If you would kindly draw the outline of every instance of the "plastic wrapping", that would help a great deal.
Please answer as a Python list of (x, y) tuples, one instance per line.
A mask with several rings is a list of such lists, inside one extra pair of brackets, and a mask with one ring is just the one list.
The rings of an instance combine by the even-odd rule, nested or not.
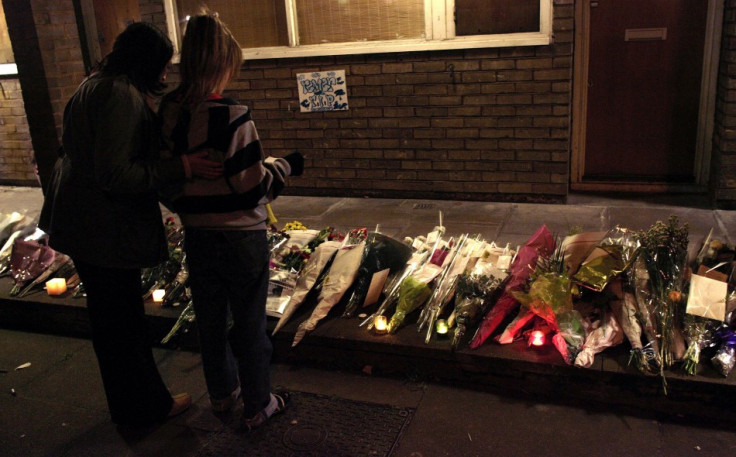
[(623, 331), (613, 313), (607, 311), (601, 320), (595, 322), (592, 329), (587, 334), (585, 340), (580, 351), (575, 359), (574, 365), (580, 367), (588, 368), (592, 366), (595, 355), (607, 348), (615, 346), (622, 343), (624, 336)]
[(407, 263), (402, 270), (398, 273), (390, 280), (385, 289), (385, 296), (383, 300), (376, 311), (363, 321), (359, 326), (366, 326), (367, 330), (372, 330), (375, 317), (381, 315), (385, 315), (388, 311), (398, 300), (400, 293), (400, 287), (404, 280), (411, 275), (425, 264), (429, 254), (428, 250), (423, 252), (414, 252)]
[(297, 230), (285, 232), (286, 237), (286, 241), (282, 243), (280, 248), (273, 251), (271, 262), (273, 268), (288, 270), (299, 272), (316, 248), (318, 246), (332, 237), (334, 233), (334, 229), (330, 226), (319, 231), (309, 230)]
[(686, 315), (684, 321), (683, 326), (687, 343), (687, 348), (683, 358), (683, 370), (690, 375), (696, 375), (700, 359), (700, 354), (703, 348), (711, 344), (715, 332), (719, 324), (716, 321), (698, 316), (690, 315)]
[(336, 253), (322, 289), (319, 296), (318, 302), (310, 317), (300, 324), (293, 340), (292, 347), (296, 346), (306, 334), (314, 330), (318, 322), (327, 315), (332, 308), (337, 304), (356, 279), (365, 244), (362, 242), (357, 245), (345, 246)]
[(341, 242), (335, 241), (328, 241), (317, 246), (315, 250), (306, 263), (296, 281), (296, 285), (287, 305), (286, 305), (274, 330), (273, 335), (283, 327), (302, 304), (310, 291), (314, 288), (318, 281), (320, 276), (329, 265), (341, 245)]
[(717, 352), (710, 360), (719, 373), (726, 377), (728, 376), (736, 363), (736, 333), (732, 330), (725, 326), (716, 331), (715, 337), (719, 344)]
[(384, 234), (373, 232), (367, 236), (366, 243), (354, 288), (346, 307), (343, 317), (351, 317), (362, 307), (374, 304), (378, 298), (375, 293), (369, 296), (369, 290), (382, 290), (385, 281), (390, 274), (394, 274), (404, 266), (411, 256), (411, 247)]
[(680, 225), (677, 216), (671, 216), (667, 223), (657, 222), (646, 231), (637, 233), (637, 238), (640, 244), (640, 254), (648, 275), (648, 286), (651, 294), (649, 306), (656, 317), (657, 333), (659, 337), (659, 345), (661, 369), (672, 366), (675, 361), (683, 359), (685, 349), (684, 340), (680, 331), (681, 325), (680, 319), (682, 303), (682, 295), (687, 257), (688, 233), (687, 224)]
[[(471, 245), (477, 246), (477, 241), (471, 240), (468, 243), (468, 235), (466, 234), (461, 236), (457, 243), (451, 243), (451, 248), (449, 253), (445, 258), (441, 273), (435, 282), (431, 295), (418, 320), (418, 331), (426, 330), (425, 343), (429, 342), (435, 329), (435, 323), (438, 317), (443, 310), (445, 305), (450, 301), (455, 292), (457, 278), (460, 273), (464, 271), (468, 263), (468, 260), (474, 249)], [(466, 250), (466, 246), (470, 248)]]
[(572, 298), (572, 282), (568, 274), (551, 271), (536, 275), (530, 285), (528, 292), (513, 291), (512, 295), (523, 305), (519, 313), (521, 317), (506, 329), (499, 339), (502, 344), (511, 342), (521, 335), (524, 321), (528, 321), (532, 319), (531, 313), (545, 320), (556, 334), (553, 337), (553, 342), (567, 364), (572, 364), (585, 339), (585, 333), (582, 326), (580, 314), (573, 309)]
[(474, 328), (487, 310), (494, 295), (508, 275), (507, 272), (498, 269), (492, 263), (479, 260), (470, 273), (459, 275), (457, 279), (457, 288), (455, 302), (454, 318), (457, 324), (452, 336), (451, 347), (457, 349), (469, 329)]
[(10, 258), (10, 270), (15, 284), (10, 293), (10, 296), (16, 296), (21, 291), (22, 287), (40, 275), (51, 266), (57, 255), (56, 251), (45, 244), (40, 243), (36, 241), (28, 241), (17, 238), (14, 242)]
[(389, 322), (388, 327), (390, 333), (395, 333), (403, 323), (407, 315), (424, 304), (431, 295), (431, 290), (426, 282), (413, 276), (409, 276), (403, 280), (400, 286), (398, 302), (396, 310)]
[(598, 292), (603, 291), (608, 284), (628, 268), (633, 260), (638, 244), (630, 231), (617, 226), (608, 232), (596, 245), (587, 256), (573, 276), (573, 280), (586, 287)]
[(519, 249), (510, 269), (510, 276), (500, 297), (483, 318), (470, 344), (473, 349), (480, 347), (491, 334), (495, 331), (505, 318), (519, 308), (519, 303), (510, 292), (520, 289), (527, 281), (540, 256), (550, 256), (555, 246), (555, 240), (544, 224), (530, 238), (523, 247)]

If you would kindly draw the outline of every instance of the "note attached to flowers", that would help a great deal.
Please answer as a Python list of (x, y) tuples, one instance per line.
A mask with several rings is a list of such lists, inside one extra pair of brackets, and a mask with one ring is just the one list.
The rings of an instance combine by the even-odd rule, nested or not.
[(726, 310), (727, 283), (699, 275), (693, 274), (691, 278), (690, 287), (686, 309), (686, 313), (712, 319), (721, 321), (725, 320)]

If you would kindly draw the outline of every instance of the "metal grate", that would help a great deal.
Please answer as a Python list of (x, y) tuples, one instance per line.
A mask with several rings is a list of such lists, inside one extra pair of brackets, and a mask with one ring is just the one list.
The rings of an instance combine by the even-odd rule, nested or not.
[(413, 408), (403, 408), (302, 392), (292, 392), (292, 400), (288, 409), (281, 415), (273, 417), (267, 425), (248, 433), (241, 433), (231, 427), (226, 427), (209, 435), (197, 457), (232, 457), (237, 456), (260, 457), (339, 457), (390, 456), (414, 412)]
[(434, 203), (416, 203), (413, 205), (413, 209), (433, 209), (435, 205)]

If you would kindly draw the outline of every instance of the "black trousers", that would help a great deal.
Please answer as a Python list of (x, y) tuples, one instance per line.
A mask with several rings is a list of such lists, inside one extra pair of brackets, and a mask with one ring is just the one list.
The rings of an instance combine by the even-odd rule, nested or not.
[(141, 269), (127, 269), (107, 268), (75, 261), (75, 265), (87, 293), (87, 305), (91, 328), (91, 336), (103, 382), (112, 421), (120, 425), (143, 426), (164, 420), (171, 408), (173, 400), (158, 371), (153, 356), (150, 336), (145, 314), (141, 290)]

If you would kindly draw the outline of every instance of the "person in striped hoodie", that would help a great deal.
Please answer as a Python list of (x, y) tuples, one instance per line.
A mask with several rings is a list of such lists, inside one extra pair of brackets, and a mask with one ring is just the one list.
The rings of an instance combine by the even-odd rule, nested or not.
[[(163, 98), (159, 112), (164, 136), (173, 155), (184, 155), (206, 150), (224, 165), (224, 177), (218, 180), (191, 179), (177, 189), (169, 190), (169, 206), (179, 215), (185, 230), (185, 249), (199, 334), (204, 374), (213, 411), (224, 412), (233, 409), (241, 396), (243, 403), (242, 428), (248, 430), (258, 427), (287, 406), (289, 399), (288, 392), (271, 392), (269, 367), (273, 347), (267, 335), (265, 311), (269, 276), (269, 252), (266, 235), (267, 217), (266, 204), (275, 199), (284, 187), (288, 176), (301, 175), (305, 161), (298, 151), (280, 159), (265, 156), (249, 108), (221, 95), (229, 81), (236, 76), (242, 64), (242, 50), (229, 30), (215, 13), (204, 12), (189, 19), (183, 40), (180, 60), (181, 82), (177, 89)], [(232, 328), (228, 324), (228, 315), (232, 315)]]

